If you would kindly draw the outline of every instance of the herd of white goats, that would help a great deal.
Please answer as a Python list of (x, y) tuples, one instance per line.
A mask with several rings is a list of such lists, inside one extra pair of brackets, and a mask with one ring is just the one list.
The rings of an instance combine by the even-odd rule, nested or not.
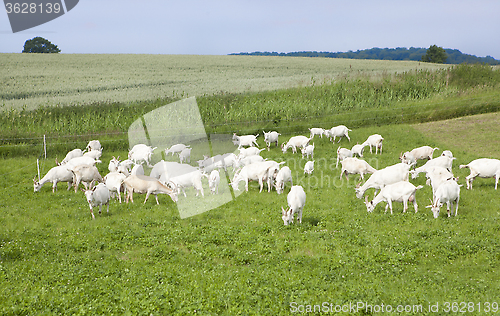
[[(162, 160), (153, 166), (150, 162), (154, 148), (143, 144), (135, 145), (129, 152), (127, 160), (120, 161), (113, 156), (108, 165), (109, 173), (102, 178), (95, 164), (101, 162), (102, 148), (98, 140), (90, 141), (85, 150), (75, 149), (69, 152), (64, 159), (53, 168), (39, 181), (34, 180), (34, 191), (39, 191), (43, 184), (49, 182), (53, 183), (53, 193), (57, 188), (57, 182), (68, 182), (68, 191), (73, 184), (76, 193), (81, 182), (85, 185), (84, 191), (94, 219), (93, 207), (99, 206), (99, 214), (104, 204), (109, 212), (109, 202), (112, 196), (116, 194), (121, 204), (121, 192), (126, 192), (126, 202), (133, 201), (133, 193), (146, 194), (145, 204), (150, 194), (155, 195), (158, 204), (157, 194), (168, 194), (174, 202), (178, 202), (178, 195), (187, 187), (192, 187), (203, 196), (202, 178), (208, 179), (208, 186), (213, 194), (217, 194), (220, 180), (219, 170), (231, 167), (235, 172), (231, 184), (234, 190), (238, 190), (238, 184), (243, 181), (248, 192), (248, 181), (258, 181), (261, 192), (266, 182), (269, 192), (274, 187), (279, 195), (284, 192), (285, 184), (289, 182), (291, 187), (287, 197), (288, 206), (286, 210), (282, 208), (282, 218), (285, 225), (292, 223), (296, 213), (299, 224), (302, 219), (302, 213), (306, 200), (306, 194), (302, 186), (293, 184), (292, 173), (289, 167), (275, 161), (265, 159), (259, 154), (263, 149), (257, 149), (257, 135), (239, 135), (233, 134), (233, 143), (238, 146), (239, 156), (232, 153), (205, 158), (198, 161), (198, 167), (190, 166), (191, 147), (183, 144), (176, 144), (165, 150), (165, 154), (179, 154), (180, 163)], [(425, 173), (433, 193), (431, 209), (435, 218), (439, 216), (440, 209), (446, 202), (448, 217), (455, 202), (454, 214), (457, 215), (461, 187), (452, 173), (453, 154), (446, 149), (438, 158), (432, 158), (436, 149), (429, 146), (419, 147), (400, 155), (401, 162), (379, 170), (375, 169), (362, 159), (364, 148), (368, 146), (371, 153), (382, 153), (383, 136), (375, 134), (368, 137), (364, 143), (355, 145), (350, 149), (338, 147), (337, 154), (337, 165), (341, 162), (341, 175), (359, 174), (363, 181), (365, 174), (371, 174), (370, 178), (362, 185), (358, 185), (355, 190), (356, 197), (361, 199), (369, 188), (375, 188), (375, 197), (370, 202), (365, 195), (365, 202), (368, 212), (372, 212), (377, 204), (383, 201), (387, 203), (385, 211), (390, 208), (392, 214), (392, 201), (403, 202), (403, 213), (407, 210), (409, 201), (413, 203), (416, 213), (418, 208), (414, 194), (423, 186), (415, 186), (409, 182), (410, 174), (414, 180), (421, 173)], [(329, 137), (331, 141), (345, 137), (350, 141), (347, 127), (340, 125), (330, 129), (310, 128), (310, 136), (294, 136), (280, 146), (284, 154), (290, 148), (294, 154), (300, 149), (303, 157), (308, 159), (304, 169), (304, 174), (312, 174), (314, 170), (314, 155), (314, 144), (309, 144), (316, 135)], [(477, 177), (487, 178), (495, 177), (495, 191), (500, 177), (500, 159), (481, 158), (459, 168), (470, 168), (470, 175), (466, 177), (467, 189), (472, 189), (472, 181)], [(268, 151), (273, 143), (279, 145), (278, 138), (281, 134), (274, 132), (263, 132)], [(149, 176), (144, 175), (143, 163), (152, 168)], [(417, 160), (428, 160), (425, 164), (417, 168)], [(94, 181), (100, 183), (93, 186)]]

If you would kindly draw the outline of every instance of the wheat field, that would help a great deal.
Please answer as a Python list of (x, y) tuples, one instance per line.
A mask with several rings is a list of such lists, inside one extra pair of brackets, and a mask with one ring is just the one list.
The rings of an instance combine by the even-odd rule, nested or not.
[(272, 57), (258, 56), (216, 56), (194, 55), (138, 55), (44, 54), (0, 54), (0, 106), (4, 109), (32, 109), (42, 106), (61, 106), (90, 104), (98, 102), (129, 102), (153, 100), (169, 97), (181, 97), (264, 91), (306, 86), (348, 78), (365, 77), (378, 78), (415, 69), (436, 69), (448, 66), (408, 61), (356, 60), (342, 59)]

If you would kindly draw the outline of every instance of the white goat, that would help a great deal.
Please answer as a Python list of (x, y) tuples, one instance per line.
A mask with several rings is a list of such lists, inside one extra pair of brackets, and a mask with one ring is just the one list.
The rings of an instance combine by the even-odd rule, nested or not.
[(172, 156), (176, 153), (180, 153), (184, 150), (190, 147), (189, 145), (180, 144), (177, 144), (173, 145), (169, 148), (164, 151), (167, 157), (170, 152), (172, 155)]
[(86, 148), (87, 151), (97, 150), (102, 152), (102, 147), (99, 141), (100, 140), (90, 140)]
[(128, 158), (134, 162), (135, 164), (139, 164), (140, 163), (145, 162), (148, 167), (152, 167), (151, 163), (150, 165), (151, 158), (153, 151), (158, 147), (154, 147), (148, 146), (144, 144), (137, 144), (130, 150), (128, 154)]
[(124, 174), (120, 172), (115, 171), (107, 174), (103, 179), (103, 180), (109, 191), (113, 194), (116, 192), (118, 196), (119, 202), (121, 205), (121, 191), (122, 193), (124, 187), (123, 183), (127, 176)]
[(256, 135), (245, 135), (239, 136), (234, 133), (233, 136), (233, 141), (234, 139), (236, 145), (238, 145), (238, 149), (244, 146), (248, 146), (251, 147), (255, 145), (256, 146), (258, 146), (257, 141), (258, 134)]
[(282, 148), (282, 152), (285, 153), (289, 149), (287, 148), (292, 148), (292, 152), (295, 153), (297, 152), (297, 148), (302, 148), (308, 145), (308, 143), (313, 139), (311, 138), (307, 138), (306, 136), (298, 135), (299, 136), (295, 136), (291, 137), (287, 143), (282, 143), (281, 148)]
[(161, 160), (153, 166), (153, 168), (150, 173), (150, 177), (157, 179), (160, 179), (163, 175), (164, 179), (163, 178), (164, 182), (168, 182), (169, 178), (173, 177), (198, 170), (198, 168), (192, 166), (187, 164), (182, 164), (178, 162), (168, 161)]
[[(135, 165), (132, 169), (130, 173), (130, 174), (137, 175), (144, 175), (145, 173), (144, 168), (143, 166), (139, 164), (140, 165)], [(127, 176), (130, 175), (126, 173), (119, 170), (118, 171), (123, 173)]]
[(100, 183), (92, 189), (84, 190), (86, 198), (90, 208), (92, 219), (95, 219), (93, 211), (93, 207), (99, 206), (99, 213), (101, 215), (102, 205), (107, 205), (107, 213), (109, 213), (109, 209), (110, 193), (106, 185), (102, 183)]
[(488, 178), (495, 177), (495, 190), (497, 190), (498, 183), (500, 176), (500, 160), (496, 159), (484, 158), (474, 160), (466, 165), (460, 165), (459, 169), (466, 168), (470, 168), (470, 175), (466, 177), (467, 183), (467, 189), (472, 189), (472, 183), (475, 178), (479, 176), (481, 178)]
[(341, 170), (340, 179), (345, 174), (346, 179), (348, 179), (348, 175), (351, 174), (360, 174), (361, 179), (364, 180), (364, 174), (372, 174), (377, 171), (377, 170), (370, 166), (366, 161), (353, 157), (346, 157), (341, 163), (342, 168)]
[(68, 152), (64, 159), (62, 160), (60, 164), (62, 165), (67, 163), (70, 160), (74, 158), (83, 156), (83, 152), (82, 150), (77, 148), (78, 149), (74, 149)]
[(363, 157), (363, 152), (366, 145), (364, 143), (362, 144), (357, 144), (352, 147), (351, 150), (353, 157), (355, 156), (353, 155), (358, 155), (359, 157)]
[(441, 155), (442, 156), (446, 156), (450, 158), (453, 158), (453, 153), (449, 150), (444, 150)]
[(54, 193), (57, 188), (57, 182), (68, 182), (68, 191), (72, 185), (73, 179), (73, 173), (64, 166), (55, 166), (49, 170), (45, 176), (38, 182), (36, 181), (36, 177), (33, 179), (34, 183), (34, 192), (38, 192), (45, 183), (50, 182), (52, 183), (52, 192)]
[(256, 155), (260, 155), (261, 151), (265, 150), (264, 149), (260, 149), (256, 147), (250, 147), (246, 148), (239, 148), (240, 153), (239, 153), (238, 157), (241, 159), (246, 157)]
[(455, 158), (450, 158), (446, 156), (440, 156), (426, 162), (423, 166), (419, 167), (414, 170), (410, 171), (411, 175), (412, 175), (412, 179), (414, 179), (418, 177), (419, 173), (423, 172), (427, 172), (427, 170), (429, 170), (435, 167), (442, 167), (448, 170), (448, 171), (452, 172), (452, 166), (453, 160), (457, 159)]
[(87, 190), (92, 187), (94, 180), (100, 183), (103, 182), (103, 179), (99, 173), (98, 169), (94, 166), (86, 165), (79, 165), (71, 169), (71, 170), (74, 175), (74, 180), (73, 180), (75, 187), (75, 192), (77, 192), (79, 184), (82, 182)]
[(175, 176), (176, 177), (169, 177), (169, 181), (175, 184), (178, 189), (178, 195), (181, 190), (186, 198), (185, 188), (189, 187), (193, 187), (197, 191), (195, 196), (198, 196), (200, 192), (203, 198), (204, 196), (204, 192), (202, 184), (202, 176), (206, 176), (199, 170), (194, 171), (190, 172)]
[(393, 211), (392, 202), (394, 201), (403, 203), (403, 213), (405, 213), (408, 208), (408, 202), (412, 202), (416, 213), (418, 210), (418, 206), (416, 200), (416, 191), (424, 187), (420, 185), (416, 187), (409, 182), (405, 181), (401, 181), (386, 186), (382, 188), (380, 192), (372, 201), (368, 201), (368, 196), (365, 197), (365, 203), (368, 212), (372, 212), (377, 204), (383, 201), (387, 203), (385, 210), (386, 213), (389, 206), (390, 210), (393, 215)]
[(440, 185), (437, 189), (433, 197), (432, 205), (426, 207), (431, 208), (434, 218), (438, 218), (440, 212), (440, 208), (445, 202), (447, 205), (447, 212), (449, 218), (450, 216), (450, 211), (453, 206), (453, 203), (456, 203), (455, 212), (455, 217), (458, 212), (458, 207), (460, 196), (460, 189), (461, 185), (458, 185), (456, 181), (452, 179), (450, 179)]
[(426, 177), (428, 178), (427, 185), (431, 184), (432, 189), (434, 195), (436, 191), (439, 186), (448, 180), (453, 179), (455, 179), (452, 173), (445, 168), (437, 166), (433, 166), (435, 167), (429, 167), (426, 171)]
[(302, 158), (309, 158), (310, 155), (312, 160), (313, 158), (314, 160), (314, 149), (315, 147), (314, 142), (312, 145), (308, 145), (302, 148), (301, 150), (302, 154)]
[(440, 149), (438, 148), (433, 148), (429, 146), (421, 146), (410, 151), (400, 155), (400, 158), (402, 162), (409, 164), (416, 164), (417, 160), (423, 160), (425, 159), (430, 160), (433, 158), (433, 154), (435, 150)]
[(268, 175), (268, 171), (271, 167), (277, 163), (273, 161), (264, 161), (262, 162), (257, 162), (246, 165), (237, 173), (234, 176), (231, 185), (235, 191), (239, 191), (238, 185), (240, 181), (245, 181), (245, 190), (248, 191), (248, 185), (249, 181), (259, 181), (260, 191), (258, 192), (262, 192), (263, 186), (263, 182), (267, 179)]
[(67, 168), (70, 169), (71, 169), (79, 165), (84, 164), (92, 166), (95, 166), (97, 162), (98, 163), (102, 163), (101, 162), (100, 160), (95, 160), (94, 158), (86, 156), (80, 156), (82, 157), (77, 157), (73, 158), (63, 165)]
[(374, 153), (377, 154), (379, 148), (380, 149), (380, 153), (382, 153), (382, 147), (384, 138), (381, 135), (377, 134), (372, 134), (374, 135), (370, 135), (364, 143), (365, 146), (369, 146), (370, 148), (370, 153), (372, 153), (372, 147), (375, 147), (376, 151), (376, 153)]
[(210, 174), (208, 179), (209, 187), (212, 193), (214, 194), (218, 194), (218, 190), (220, 182), (220, 175), (218, 170), (213, 170)]
[(325, 131), (325, 129), (321, 128), (308, 128), (310, 132), (310, 138), (314, 138), (315, 135), (318, 135), (322, 138)]
[(370, 177), (362, 186), (355, 189), (357, 198), (361, 198), (367, 190), (371, 188), (375, 188), (375, 194), (381, 189), (385, 186), (391, 184), (401, 181), (408, 181), (409, 173), (409, 165), (403, 163), (399, 163), (376, 171)]
[(292, 178), (291, 169), (287, 166), (283, 166), (278, 172), (276, 177), (276, 181), (275, 185), (277, 193), (279, 194), (283, 193), (285, 184), (285, 182), (290, 182), (291, 186), (293, 186), (293, 182)]
[(267, 146), (269, 152), (271, 143), (275, 143), (276, 146), (278, 146), (278, 139), (281, 134), (275, 131), (273, 131), (266, 133), (264, 130), (264, 140)]
[(337, 155), (336, 168), (338, 168), (338, 163), (349, 157), (353, 157), (353, 154), (351, 150), (345, 148), (341, 148), (340, 145), (337, 150)]
[(264, 162), (265, 160), (262, 156), (258, 155), (254, 155), (240, 159), (238, 158), (236, 158), (235, 164), (236, 168), (244, 167), (244, 166), (255, 163), (260, 162)]
[(84, 153), (83, 152), (83, 156), (87, 156), (92, 158), (98, 161), (102, 154), (102, 151), (98, 150), (92, 150)]
[(124, 182), (127, 191), (126, 202), (128, 203), (129, 199), (133, 204), (133, 194), (134, 192), (142, 194), (147, 194), (144, 202), (144, 205), (152, 193), (155, 197), (158, 206), (159, 205), (158, 194), (167, 194), (171, 197), (174, 202), (178, 201), (177, 193), (177, 189), (174, 184), (171, 184), (172, 187), (165, 185), (155, 178), (149, 176), (139, 175), (131, 175), (125, 179)]
[(118, 167), (120, 163), (119, 157), (117, 158), (116, 158), (113, 156), (108, 165), (108, 168), (109, 172), (114, 172), (118, 171)]
[(287, 201), (288, 207), (285, 211), (282, 206), (282, 218), (284, 222), (284, 225), (288, 225), (293, 222), (294, 218), (294, 214), (298, 213), (297, 214), (297, 222), (300, 223), (302, 222), (302, 215), (303, 209), (305, 205), (306, 199), (306, 194), (302, 186), (296, 185), (297, 186), (292, 186), (290, 191), (287, 196)]
[[(327, 134), (332, 142), (335, 142), (336, 137), (339, 137), (339, 141), (337, 142), (340, 142), (343, 137), (346, 137), (350, 142), (350, 138), (347, 132), (352, 131), (343, 125), (339, 125), (339, 126), (332, 127), (326, 134)], [(333, 137), (333, 141), (332, 139)]]
[(304, 167), (304, 174), (308, 174), (311, 175), (314, 170), (314, 160), (312, 161), (307, 161)]
[(185, 162), (190, 163), (191, 152), (192, 148), (184, 148), (179, 154), (180, 163), (184, 163)]

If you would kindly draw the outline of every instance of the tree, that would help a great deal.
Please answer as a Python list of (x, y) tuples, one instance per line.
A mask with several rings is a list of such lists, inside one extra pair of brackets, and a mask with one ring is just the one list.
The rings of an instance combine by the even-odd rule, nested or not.
[(421, 59), (423, 62), (440, 63), (445, 63), (447, 59), (447, 54), (445, 50), (441, 47), (435, 46), (437, 45), (431, 45), (424, 56), (423, 54)]
[(53, 44), (49, 41), (48, 40), (41, 37), (36, 37), (34, 38), (26, 41), (22, 53), (59, 53), (61, 50), (57, 47), (58, 46)]

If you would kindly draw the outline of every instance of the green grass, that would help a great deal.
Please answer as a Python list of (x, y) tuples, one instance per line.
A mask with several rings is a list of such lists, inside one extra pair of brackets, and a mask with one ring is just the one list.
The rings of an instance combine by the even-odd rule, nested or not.
[[(278, 160), (284, 159), (292, 169), (295, 183), (303, 185), (308, 195), (302, 225), (283, 226), (279, 208), (286, 205), (286, 195), (264, 192), (259, 194), (257, 184), (251, 183), (250, 190), (231, 202), (209, 212), (181, 220), (175, 205), (167, 196), (161, 196), (158, 207), (151, 198), (144, 206), (140, 198), (132, 205), (111, 203), (109, 214), (96, 215), (96, 220), (92, 221), (83, 194), (69, 191), (62, 184), (55, 195), (47, 184), (37, 193), (32, 192), (31, 179), (37, 173), (33, 158), (2, 159), (0, 168), (2, 192), (0, 202), (2, 207), (0, 241), (0, 309), (3, 315), (49, 314), (93, 315), (97, 314), (182, 315), (193, 313), (208, 315), (289, 315), (292, 302), (310, 306), (327, 302), (338, 305), (360, 302), (376, 305), (421, 305), (426, 309), (431, 304), (449, 302), (495, 302), (499, 288), (497, 267), (500, 262), (497, 228), (500, 220), (498, 193), (493, 189), (493, 179), (476, 179), (473, 191), (462, 190), (458, 217), (434, 219), (426, 206), (431, 195), (430, 187), (418, 191), (419, 212), (402, 214), (402, 205), (396, 202), (394, 215), (384, 214), (381, 204), (369, 215), (362, 201), (355, 198), (354, 189), (357, 179), (339, 180), (339, 170), (334, 168), (336, 146), (324, 139), (315, 138), (317, 167), (312, 177), (304, 177), (301, 169), (306, 161), (290, 153), (283, 155), (278, 148), (263, 152), (264, 156)], [(384, 154), (377, 156), (366, 152), (365, 158), (379, 168), (398, 162), (399, 152), (424, 144), (452, 150), (457, 158), (454, 171), (463, 180), (468, 171), (455, 168), (477, 157), (477, 153), (461, 150), (442, 139), (436, 140), (418, 131), (411, 124), (354, 129), (350, 134), (353, 142), (342, 141), (340, 145), (348, 147), (377, 131), (384, 136)], [(122, 152), (105, 152), (105, 161)], [(50, 161), (41, 161), (44, 171), (54, 164)], [(103, 174), (107, 167), (105, 163), (98, 167)], [(422, 176), (413, 183), (425, 184)], [(194, 199), (194, 192), (189, 191), (189, 198)]]

